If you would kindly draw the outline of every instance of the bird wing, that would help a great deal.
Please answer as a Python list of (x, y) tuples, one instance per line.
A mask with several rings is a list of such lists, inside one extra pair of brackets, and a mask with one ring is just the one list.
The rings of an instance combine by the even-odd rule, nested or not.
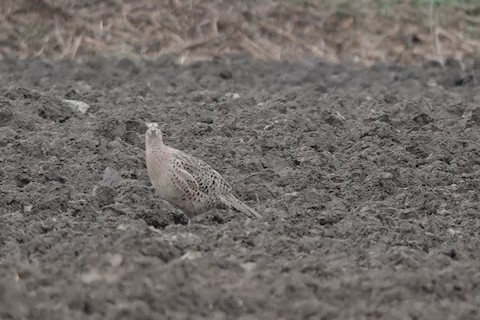
[(176, 177), (175, 181), (174, 181), (177, 186), (183, 189), (187, 190), (188, 189), (192, 191), (200, 191), (200, 187), (196, 180), (189, 172), (185, 170), (181, 163), (174, 161), (174, 174)]
[(174, 163), (188, 174), (189, 178), (187, 182), (193, 190), (197, 190), (206, 194), (223, 194), (231, 191), (232, 189), (230, 185), (225, 181), (221, 175), (208, 164), (201, 160), (182, 152), (174, 153)]

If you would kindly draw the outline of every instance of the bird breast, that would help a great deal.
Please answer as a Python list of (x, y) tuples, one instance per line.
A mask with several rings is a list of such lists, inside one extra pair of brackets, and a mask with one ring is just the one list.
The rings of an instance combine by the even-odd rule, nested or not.
[(170, 160), (169, 154), (165, 153), (160, 150), (147, 150), (146, 157), (148, 174), (152, 183), (154, 187), (161, 195), (167, 192), (166, 188), (169, 184), (168, 177), (168, 172), (171, 158)]

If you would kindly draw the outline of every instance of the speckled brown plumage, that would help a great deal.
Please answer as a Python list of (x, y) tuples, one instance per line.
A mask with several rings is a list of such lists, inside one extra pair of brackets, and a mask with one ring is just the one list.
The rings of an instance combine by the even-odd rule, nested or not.
[(190, 218), (216, 207), (231, 207), (251, 218), (255, 217), (260, 218), (261, 216), (254, 210), (245, 204), (236, 197), (230, 185), (224, 180), (220, 174), (205, 162), (190, 155), (182, 151), (166, 146), (163, 142), (162, 134), (157, 123), (150, 123), (146, 135), (146, 158), (148, 174), (153, 185), (158, 194), (164, 199), (183, 210), (187, 215)]

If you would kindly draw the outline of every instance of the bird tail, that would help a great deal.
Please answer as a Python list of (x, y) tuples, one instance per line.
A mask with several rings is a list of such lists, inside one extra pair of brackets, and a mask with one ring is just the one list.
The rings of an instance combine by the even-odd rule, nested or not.
[(256, 212), (256, 211), (245, 204), (240, 200), (233, 195), (231, 194), (226, 194), (228, 195), (223, 195), (219, 196), (220, 200), (222, 204), (227, 206), (228, 207), (232, 207), (242, 213), (251, 218), (255, 217), (257, 218), (261, 218), (262, 216)]

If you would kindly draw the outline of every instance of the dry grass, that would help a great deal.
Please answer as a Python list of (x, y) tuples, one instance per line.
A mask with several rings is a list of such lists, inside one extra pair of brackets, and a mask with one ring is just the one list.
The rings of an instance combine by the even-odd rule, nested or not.
[(442, 62), (449, 56), (465, 62), (473, 58), (480, 50), (480, 19), (474, 10), (480, 11), (480, 5), (466, 8), (447, 6), (435, 7), (431, 12), (428, 5), (418, 6), (407, 0), (398, 5), (392, 0), (291, 1), (175, 0), (166, 1), (144, 0), (119, 1), (115, 0), (2, 0), (0, 4), (0, 55), (19, 57), (42, 56), (57, 59), (67, 58), (78, 59), (99, 55), (155, 58), (164, 54), (175, 54), (181, 62), (189, 62), (200, 59), (210, 59), (228, 54), (246, 53), (260, 59), (273, 60), (290, 60), (308, 56), (314, 56), (336, 63), (358, 63), (366, 65), (382, 62), (414, 63), (434, 59)]

